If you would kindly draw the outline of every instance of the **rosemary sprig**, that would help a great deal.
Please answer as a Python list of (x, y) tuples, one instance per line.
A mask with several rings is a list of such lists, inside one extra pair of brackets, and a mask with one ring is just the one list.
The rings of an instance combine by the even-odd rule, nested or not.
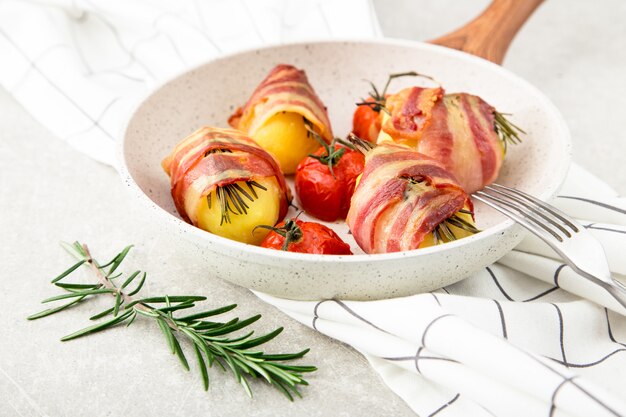
[[(333, 168), (339, 161), (345, 152), (347, 148), (355, 150), (351, 143), (349, 143), (335, 136), (329, 145), (315, 130), (312, 123), (307, 119), (303, 117), (304, 124), (307, 131), (307, 137), (314, 137), (324, 149), (324, 153), (320, 155), (309, 154), (308, 156), (317, 160), (321, 163), (328, 166), (330, 172), (334, 179), (336, 178), (334, 173)], [(344, 146), (337, 149), (334, 146), (338, 143)]]
[(389, 110), (385, 107), (387, 90), (392, 80), (396, 78), (411, 76), (426, 78), (440, 85), (435, 79), (427, 75), (421, 74), (414, 71), (407, 72), (390, 74), (382, 91), (379, 91), (373, 82), (369, 80), (365, 80), (371, 85), (372, 90), (368, 93), (372, 100), (364, 99), (362, 97), (361, 102), (354, 103), (358, 106), (370, 106), (375, 112), (379, 113), (381, 110), (389, 114)]
[[(94, 260), (86, 245), (76, 242), (62, 246), (79, 261), (51, 281), (67, 293), (46, 299), (43, 303), (65, 300), (70, 302), (28, 316), (31, 321), (60, 312), (93, 296), (106, 295), (112, 296), (114, 300), (113, 306), (91, 317), (90, 320), (107, 319), (63, 337), (63, 342), (111, 328), (122, 323), (130, 326), (139, 315), (154, 321), (163, 333), (171, 352), (177, 356), (186, 370), (190, 370), (189, 363), (179, 340), (181, 338), (187, 339), (193, 347), (195, 357), (202, 376), (204, 389), (208, 391), (209, 383), (208, 369), (215, 363), (224, 370), (229, 369), (248, 395), (252, 396), (249, 378), (262, 378), (293, 401), (293, 394), (301, 397), (297, 386), (308, 385), (302, 374), (316, 370), (315, 366), (288, 365), (282, 362), (302, 358), (310, 349), (295, 353), (279, 354), (266, 354), (256, 348), (273, 339), (283, 331), (282, 327), (262, 336), (252, 337), (255, 332), (249, 331), (242, 335), (228, 336), (233, 333), (246, 328), (262, 316), (258, 315), (242, 320), (235, 318), (225, 322), (204, 320), (233, 310), (237, 305), (233, 304), (211, 310), (180, 316), (181, 311), (194, 307), (196, 302), (205, 301), (206, 297), (189, 295), (134, 298), (145, 284), (146, 272), (136, 271), (130, 274), (120, 286), (115, 281), (124, 274), (114, 274), (125, 258), (132, 246), (127, 246), (110, 261), (103, 265)], [(82, 266), (87, 266), (98, 280), (93, 284), (65, 283), (61, 281)], [(127, 290), (139, 276), (139, 281), (131, 291)]]
[[(238, 215), (242, 214), (244, 215), (248, 213), (249, 206), (247, 205), (246, 200), (252, 202), (259, 198), (255, 188), (265, 191), (267, 191), (266, 187), (253, 180), (245, 181), (248, 191), (236, 183), (228, 184), (216, 187), (215, 191), (217, 199), (220, 205), (221, 218), (220, 222), (220, 226), (225, 223), (231, 223), (231, 214)], [(206, 195), (208, 208), (212, 208), (212, 193)]]
[(521, 143), (521, 139), (518, 134), (526, 134), (525, 131), (508, 120), (505, 116), (510, 116), (510, 114), (502, 113), (494, 110), (494, 128), (503, 145), (505, 154), (509, 144), (514, 145)]
[[(457, 214), (455, 214), (442, 222), (432, 231), (435, 239), (435, 244), (439, 244), (452, 241), (459, 239), (454, 233), (450, 226), (454, 226), (473, 234), (480, 232), (480, 229), (476, 228), (473, 224), (464, 219)], [(463, 213), (472, 214), (468, 210), (463, 209), (458, 212)]]
[[(221, 215), (220, 226), (226, 223), (231, 223), (231, 214), (237, 215), (242, 214), (247, 214), (249, 207), (246, 201), (253, 202), (258, 198), (255, 187), (266, 192), (267, 188), (255, 181), (250, 180), (245, 182), (249, 192), (236, 183), (228, 184), (216, 187), (215, 191), (220, 207)], [(219, 153), (232, 153), (232, 150), (225, 148), (214, 148), (205, 152), (204, 156)], [(212, 192), (206, 195), (208, 208), (212, 208)]]

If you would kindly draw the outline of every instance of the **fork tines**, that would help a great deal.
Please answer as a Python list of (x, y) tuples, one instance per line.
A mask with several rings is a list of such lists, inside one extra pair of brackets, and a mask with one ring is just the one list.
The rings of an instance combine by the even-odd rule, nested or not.
[(516, 189), (496, 184), (492, 184), (473, 194), (476, 199), (483, 202), (513, 219), (530, 230), (545, 235), (545, 231), (560, 242), (563, 242), (564, 238), (568, 238), (572, 237), (572, 233), (578, 233), (580, 228), (575, 221), (554, 207), (546, 204), (542, 201), (528, 194)]

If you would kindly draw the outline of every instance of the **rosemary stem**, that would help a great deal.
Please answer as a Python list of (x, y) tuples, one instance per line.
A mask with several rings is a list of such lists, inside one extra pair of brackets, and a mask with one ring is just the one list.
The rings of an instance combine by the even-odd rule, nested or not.
[[(108, 289), (112, 290), (111, 295), (116, 298), (117, 294), (124, 300), (124, 304), (129, 305), (133, 305), (132, 308), (136, 310), (140, 310), (144, 312), (153, 314), (154, 309), (140, 302), (135, 303), (135, 299), (116, 286), (101, 270), (98, 264), (92, 256), (86, 244), (82, 244), (82, 247), (86, 255), (86, 261), (92, 271), (102, 286)], [(164, 317), (164, 320), (171, 329), (178, 331), (179, 329), (175, 322), (168, 317)]]

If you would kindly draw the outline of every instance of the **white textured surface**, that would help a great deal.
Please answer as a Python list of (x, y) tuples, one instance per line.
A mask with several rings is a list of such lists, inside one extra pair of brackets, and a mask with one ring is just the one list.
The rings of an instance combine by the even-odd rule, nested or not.
[[(414, 416), (407, 406), (386, 388), (359, 354), (298, 324), (240, 288), (216, 280), (206, 294), (214, 305), (238, 301), (243, 314), (264, 313), (259, 330), (284, 325), (287, 329), (275, 345), (282, 350), (312, 347), (307, 362), (316, 364), (321, 369), (309, 378), (311, 386), (304, 390), (304, 399), (290, 404), (261, 384), (255, 384), (257, 396), (249, 401), (230, 377), (215, 374), (209, 395), (201, 391), (199, 375), (181, 372), (175, 357), (168, 355), (160, 335), (140, 324), (133, 330), (118, 329), (71, 343), (60, 343), (57, 338), (84, 325), (88, 308), (81, 308), (51, 319), (30, 323), (23, 318), (39, 308), (39, 300), (55, 292), (46, 282), (69, 262), (56, 243), (60, 240), (83, 239), (91, 244), (95, 252), (107, 255), (131, 241), (139, 245), (130, 261), (149, 268), (152, 277), (145, 291), (155, 295), (164, 289), (194, 292), (194, 285), (204, 278), (187, 263), (169, 258), (168, 237), (155, 234), (129, 201), (115, 172), (93, 161), (57, 140), (4, 93), (0, 93), (0, 223), (2, 268), (0, 290), (6, 299), (0, 306), (5, 331), (0, 348), (0, 416), (133, 415), (227, 416), (232, 415), (331, 415), (346, 416), (379, 415)], [(575, 160), (610, 183), (622, 194), (626, 194), (626, 170), (624, 166), (623, 133), (626, 102), (624, 71), (626, 67), (626, 26), (618, 23), (626, 20), (626, 5), (620, 0), (590, 2), (579, 0), (549, 0), (522, 30), (504, 65), (542, 89), (560, 108), (573, 131)], [(437, 26), (449, 28), (480, 8), (484, 1), (448, 1), (376, 0), (384, 30), (391, 35), (422, 39), (438, 35)], [(184, 283), (172, 280), (181, 274), (189, 278)], [(162, 378), (168, 378), (161, 384), (154, 383)]]

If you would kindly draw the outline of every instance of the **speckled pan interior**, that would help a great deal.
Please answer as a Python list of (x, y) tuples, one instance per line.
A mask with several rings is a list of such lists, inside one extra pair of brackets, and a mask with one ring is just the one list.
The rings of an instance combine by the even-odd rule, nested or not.
[[(176, 212), (170, 194), (168, 178), (161, 169), (160, 162), (178, 141), (202, 125), (227, 126), (227, 119), (234, 109), (245, 102), (256, 86), (275, 64), (286, 63), (305, 69), (312, 85), (327, 107), (335, 135), (344, 137), (350, 130), (354, 103), (369, 92), (368, 79), (383, 85), (389, 73), (412, 70), (435, 77), (448, 92), (463, 91), (478, 95), (504, 113), (512, 113), (511, 120), (527, 132), (521, 145), (510, 147), (497, 182), (521, 189), (546, 200), (553, 196), (565, 177), (570, 159), (570, 141), (567, 127), (556, 109), (542, 93), (525, 81), (496, 65), (463, 53), (433, 45), (403, 41), (371, 41), (315, 42), (270, 47), (242, 52), (205, 63), (176, 77), (151, 93), (129, 118), (119, 151), (121, 174), (133, 194), (157, 227), (165, 229), (172, 237), (172, 252), (192, 252), (200, 268), (206, 269), (207, 281), (217, 276), (243, 286), (285, 298), (302, 299), (342, 298), (347, 299), (381, 299), (429, 291), (455, 282), (499, 259), (516, 245), (523, 236), (522, 228), (481, 204), (476, 204), (478, 225), (483, 231), (477, 235), (437, 247), (392, 254), (366, 255), (356, 246), (345, 225), (339, 222), (330, 225), (354, 248), (355, 256), (327, 256), (296, 254), (269, 250), (220, 238), (183, 222)], [(390, 92), (421, 81), (417, 79), (405, 78), (393, 82)]]

